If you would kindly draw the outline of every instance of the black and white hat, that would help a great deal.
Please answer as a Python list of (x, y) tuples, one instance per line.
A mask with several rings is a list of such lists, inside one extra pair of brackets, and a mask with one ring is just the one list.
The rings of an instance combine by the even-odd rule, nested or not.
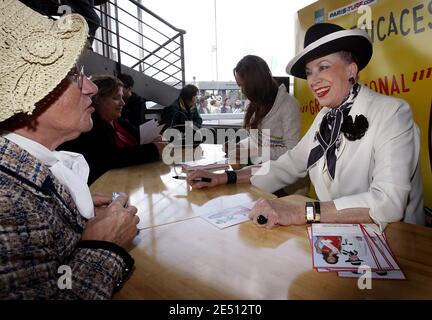
[(347, 30), (335, 24), (325, 23), (320, 23), (312, 26), (306, 31), (304, 42), (304, 49), (289, 62), (286, 68), (287, 73), (299, 78), (306, 79), (305, 67), (307, 62), (326, 55), (340, 51), (349, 51), (354, 55), (358, 63), (359, 71), (366, 67), (371, 58), (373, 49), (371, 40), (368, 34), (364, 31), (359, 29)]

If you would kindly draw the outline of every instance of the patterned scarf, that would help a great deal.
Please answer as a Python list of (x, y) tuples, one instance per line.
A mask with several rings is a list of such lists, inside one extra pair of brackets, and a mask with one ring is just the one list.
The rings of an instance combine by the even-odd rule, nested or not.
[(339, 107), (332, 109), (325, 114), (320, 125), (319, 131), (316, 134), (316, 138), (319, 144), (319, 145), (312, 149), (309, 155), (307, 165), (308, 169), (320, 159), (325, 154), (327, 167), (332, 180), (334, 179), (336, 166), (336, 150), (340, 143), (341, 128), (345, 119), (346, 119), (357, 96), (360, 90), (360, 86), (357, 82), (353, 86), (349, 96), (343, 101)]

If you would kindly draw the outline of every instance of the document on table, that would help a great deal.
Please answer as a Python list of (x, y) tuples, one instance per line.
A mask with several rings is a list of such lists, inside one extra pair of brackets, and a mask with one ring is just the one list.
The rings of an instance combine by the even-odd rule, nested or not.
[(230, 208), (225, 209), (218, 212), (212, 212), (201, 215), (202, 218), (219, 228), (222, 229), (238, 224), (249, 221), (248, 215), (256, 201), (249, 203)]
[(206, 170), (225, 169), (229, 168), (228, 159), (218, 159), (216, 160), (212, 158), (208, 159), (207, 158), (203, 158), (198, 160), (185, 162), (180, 163), (184, 172), (196, 170)]
[(328, 272), (337, 271), (339, 277), (360, 277), (369, 271), (369, 276), (374, 279), (406, 279), (395, 256), (390, 248), (384, 233), (377, 233), (373, 225), (365, 224), (339, 224), (335, 225), (329, 224), (315, 224), (307, 228), (309, 239), (311, 244), (314, 268), (319, 272)]
[(160, 133), (163, 127), (162, 125), (158, 126), (156, 121), (157, 120), (153, 119), (144, 123), (139, 126), (140, 138), (140, 144), (146, 144), (150, 143), (159, 136)]

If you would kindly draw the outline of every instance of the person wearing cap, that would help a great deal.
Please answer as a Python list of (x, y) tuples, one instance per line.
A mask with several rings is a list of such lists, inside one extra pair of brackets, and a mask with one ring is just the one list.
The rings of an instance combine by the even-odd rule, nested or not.
[[(282, 203), (275, 200), (258, 200), (251, 211), (250, 218), (259, 225), (270, 228), (276, 225), (302, 224), (315, 222), (336, 223), (376, 223), (382, 231), (388, 223), (399, 221), (424, 225), (422, 185), (419, 164), (419, 130), (413, 119), (410, 105), (404, 100), (379, 94), (358, 83), (358, 74), (368, 63), (372, 56), (372, 41), (364, 30), (347, 30), (335, 24), (321, 23), (310, 27), (305, 34), (304, 49), (290, 61), (287, 67), (287, 73), (305, 80), (322, 107), (308, 131), (296, 146), (274, 161), (269, 161), (252, 175), (252, 167), (245, 168), (241, 171), (222, 174), (213, 174), (203, 171), (195, 172), (188, 177), (189, 184), (196, 188), (226, 183), (249, 183), (268, 192), (273, 192), (309, 174), (319, 200), (315, 203), (297, 204)], [(212, 177), (211, 183), (193, 181), (199, 177)]]
[(91, 194), (87, 186), (88, 166), (81, 154), (55, 151), (56, 146), (92, 128), (91, 113), (95, 110), (91, 105), (91, 97), (97, 92), (97, 88), (76, 64), (86, 42), (88, 31), (87, 24), (83, 17), (74, 14), (53, 21), (35, 12), (17, 0), (5, 0), (0, 2), (0, 244), (0, 299), (107, 299), (112, 297), (114, 290), (120, 288), (132, 270), (134, 260), (126, 250), (137, 233), (138, 216), (136, 207), (131, 206), (124, 208), (128, 197), (122, 196), (112, 202), (110, 197)]

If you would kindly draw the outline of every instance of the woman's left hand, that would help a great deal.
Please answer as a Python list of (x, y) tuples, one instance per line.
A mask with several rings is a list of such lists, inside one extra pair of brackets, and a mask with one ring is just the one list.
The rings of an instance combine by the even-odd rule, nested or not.
[[(306, 223), (305, 219), (304, 206), (295, 204), (285, 203), (277, 200), (273, 200), (259, 199), (254, 206), (249, 214), (249, 218), (256, 224), (261, 227), (271, 228), (276, 225), (301, 225)], [(256, 221), (261, 214), (268, 221), (264, 224), (260, 224)]]

